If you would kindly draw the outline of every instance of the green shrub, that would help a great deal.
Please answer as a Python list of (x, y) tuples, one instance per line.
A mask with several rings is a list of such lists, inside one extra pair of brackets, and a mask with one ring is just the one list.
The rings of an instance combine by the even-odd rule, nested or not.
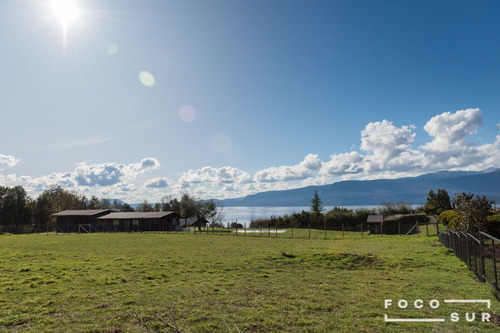
[(454, 226), (456, 222), (458, 217), (454, 210), (447, 210), (443, 212), (438, 216), (438, 222), (441, 223), (446, 226), (452, 227)]

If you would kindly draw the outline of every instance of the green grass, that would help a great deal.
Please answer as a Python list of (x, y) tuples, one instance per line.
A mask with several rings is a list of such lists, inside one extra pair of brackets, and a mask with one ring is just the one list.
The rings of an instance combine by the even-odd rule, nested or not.
[[(366, 236), (361, 238), (359, 233), (328, 233), (328, 239), (322, 239), (323, 231), (314, 231), (315, 238), (309, 240), (307, 230), (295, 230), (294, 239), (288, 234), (270, 235), (224, 235), (172, 233), (60, 235), (5, 235), (0, 237), (0, 331), (67, 332), (142, 332), (155, 331), (168, 332), (168, 324), (184, 332), (453, 332), (499, 331), (497, 325), (478, 322), (468, 323), (462, 318), (466, 312), (481, 312), (487, 309), (482, 305), (452, 305), (443, 303), (443, 299), (491, 299), (492, 308), (488, 312), (500, 314), (499, 305), (490, 286), (476, 281), (474, 276), (454, 254), (439, 244), (436, 237)], [(445, 323), (384, 323), (384, 313), (393, 318), (446, 317)], [(397, 309), (398, 299), (409, 300), (411, 309)], [(413, 309), (412, 301), (422, 299), (425, 304), (423, 309)], [(449, 320), (450, 312), (459, 312), (461, 320), (455, 323)], [(427, 302), (433, 299), (442, 303), (438, 309), (431, 309)], [(395, 306), (384, 310), (384, 299), (392, 299)]]

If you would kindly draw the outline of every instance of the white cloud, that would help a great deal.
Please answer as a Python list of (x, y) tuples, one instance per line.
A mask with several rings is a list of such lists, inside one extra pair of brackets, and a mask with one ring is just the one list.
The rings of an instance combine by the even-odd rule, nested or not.
[(482, 123), (482, 117), (481, 109), (472, 109), (460, 110), (454, 113), (448, 112), (442, 114), (434, 117), (429, 120), (423, 128), (433, 138), (432, 141), (425, 144), (422, 149), (429, 152), (452, 154), (459, 154), (472, 145), (466, 141), (467, 136), (477, 132)]
[(403, 152), (409, 149), (415, 138), (416, 134), (411, 132), (415, 129), (414, 125), (398, 127), (394, 126), (392, 122), (385, 120), (381, 122), (375, 122), (369, 123), (361, 133), (361, 150), (366, 152), (373, 157), (373, 161), (382, 165), (390, 159), (396, 157)]
[(351, 151), (353, 152), (334, 155), (331, 155), (331, 160), (323, 164), (319, 174), (323, 177), (336, 176), (340, 176), (346, 174), (356, 174), (360, 173), (364, 171), (364, 159), (365, 157), (356, 151)]
[(0, 154), (0, 164), (4, 164), (10, 167), (13, 167), (17, 165), (20, 161), (20, 159), (10, 155), (6, 155)]
[(251, 176), (246, 172), (234, 167), (224, 167), (216, 168), (207, 166), (196, 170), (190, 169), (179, 177), (178, 183), (182, 185), (185, 188), (195, 184), (210, 183), (219, 186), (223, 184), (241, 184), (251, 182)]
[(169, 186), (169, 183), (167, 178), (165, 177), (156, 177), (158, 178), (153, 178), (148, 180), (144, 185), (145, 187), (154, 188), (165, 188)]
[(286, 166), (272, 167), (259, 171), (255, 175), (254, 180), (259, 183), (266, 182), (289, 181), (298, 180), (302, 180), (307, 178), (311, 176), (313, 172), (318, 171), (321, 167), (322, 163), (317, 154), (308, 154), (303, 161), (296, 165), (290, 166)]
[(149, 170), (157, 169), (161, 166), (158, 160), (158, 159), (150, 157), (151, 158), (145, 158), (141, 160), (141, 162), (134, 164), (129, 164), (127, 167), (133, 172), (142, 173)]
[[(181, 174), (177, 180), (170, 180), (165, 177), (155, 177), (144, 181), (140, 175), (160, 168), (160, 162), (155, 158), (145, 158), (136, 163), (122, 164), (111, 162), (98, 164), (80, 163), (73, 171), (56, 173), (36, 178), (32, 178), (28, 176), (0, 175), (0, 183), (7, 184), (21, 183), (28, 185), (28, 190), (39, 192), (54, 184), (59, 184), (64, 188), (88, 195), (97, 195), (101, 197), (120, 198), (137, 202), (145, 198), (153, 201), (165, 195), (179, 196), (186, 191), (201, 198), (223, 198), (244, 196), (258, 192), (289, 189), (303, 186), (325, 184), (340, 179), (362, 179), (393, 178), (416, 175), (440, 170), (481, 170), (500, 166), (500, 135), (496, 136), (496, 142), (479, 145), (469, 142), (468, 137), (477, 132), (482, 122), (480, 109), (467, 109), (454, 112), (447, 112), (430, 119), (423, 128), (431, 137), (430, 141), (414, 148), (416, 126), (412, 125), (397, 126), (387, 120), (368, 123), (361, 133), (359, 150), (331, 155), (329, 160), (324, 162), (315, 154), (307, 154), (302, 161), (294, 165), (274, 166), (257, 171), (253, 175), (241, 169), (229, 166), (219, 167), (206, 166), (196, 169), (191, 169)], [(0, 155), (0, 163), (15, 167), (19, 160), (12, 156)]]
[(30, 191), (40, 192), (48, 188), (52, 185), (57, 184), (64, 188), (84, 193), (89, 192), (91, 187), (93, 192), (99, 192), (99, 194), (110, 193), (114, 193), (113, 198), (119, 197), (118, 194), (137, 189), (134, 183), (138, 176), (146, 172), (160, 167), (159, 161), (155, 158), (146, 158), (137, 163), (125, 164), (119, 164), (114, 162), (110, 162), (98, 164), (89, 164), (85, 162), (79, 163), (74, 171), (55, 173), (41, 177), (33, 178), (29, 176), (23, 176), (18, 178), (19, 182), (25, 184)]

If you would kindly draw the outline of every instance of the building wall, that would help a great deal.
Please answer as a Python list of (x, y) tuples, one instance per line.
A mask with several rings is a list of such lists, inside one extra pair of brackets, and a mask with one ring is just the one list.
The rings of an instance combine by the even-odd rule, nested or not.
[[(57, 220), (58, 232), (66, 233), (87, 232), (87, 225), (91, 225), (89, 232), (136, 232), (159, 231), (175, 231), (182, 230), (179, 226), (179, 217), (177, 213), (170, 214), (161, 218), (144, 218), (138, 219), (134, 218), (126, 219), (118, 219), (106, 218), (96, 219), (99, 217), (104, 216), (109, 213), (104, 213), (99, 215), (89, 216), (57, 216)], [(83, 229), (78, 225), (85, 225)]]

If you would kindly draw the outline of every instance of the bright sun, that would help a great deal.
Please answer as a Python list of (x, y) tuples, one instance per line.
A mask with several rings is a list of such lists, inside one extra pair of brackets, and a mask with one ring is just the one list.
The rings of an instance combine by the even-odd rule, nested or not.
[(77, 19), (79, 15), (79, 8), (75, 0), (51, 0), (51, 8), (53, 15), (63, 23), (69, 23)]
[(57, 19), (61, 22), (64, 36), (67, 34), (68, 25), (74, 22), (79, 19), (80, 13), (80, 9), (76, 0), (51, 0), (50, 7), (53, 17)]

